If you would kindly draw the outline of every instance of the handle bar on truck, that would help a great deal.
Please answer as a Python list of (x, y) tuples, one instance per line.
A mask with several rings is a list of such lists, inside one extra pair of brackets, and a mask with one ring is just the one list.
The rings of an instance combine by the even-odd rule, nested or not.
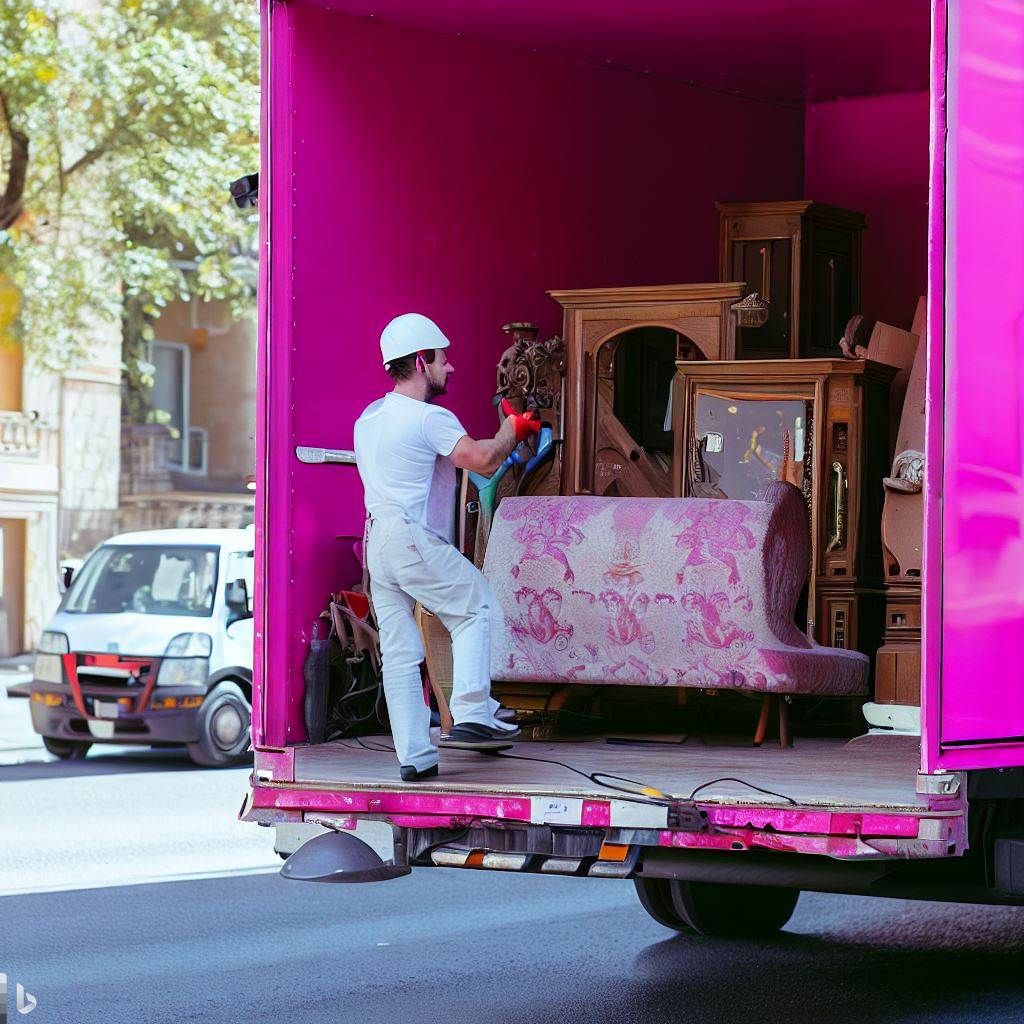
[(356, 461), (355, 451), (351, 450), (332, 449), (304, 446), (296, 446), (295, 454), (299, 461), (306, 464), (332, 464), (355, 465)]

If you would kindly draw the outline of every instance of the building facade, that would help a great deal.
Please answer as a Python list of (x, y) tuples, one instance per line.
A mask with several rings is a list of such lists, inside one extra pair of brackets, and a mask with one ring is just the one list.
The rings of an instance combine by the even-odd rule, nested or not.
[(122, 438), (120, 529), (124, 530), (177, 527), (241, 527), (253, 522), (253, 478), (255, 463), (256, 334), (254, 322), (232, 320), (228, 303), (191, 301), (171, 303), (155, 325), (155, 338), (150, 347), (155, 380), (150, 405), (166, 423), (124, 426)]

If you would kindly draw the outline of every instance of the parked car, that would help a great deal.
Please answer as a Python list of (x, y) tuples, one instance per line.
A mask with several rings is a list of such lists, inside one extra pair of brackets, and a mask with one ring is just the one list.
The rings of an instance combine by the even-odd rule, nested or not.
[(250, 529), (180, 529), (127, 533), (113, 538), (93, 550), (78, 572), (63, 571), (67, 588), (59, 607), (40, 639), (29, 694), (33, 726), (50, 752), (63, 759), (82, 758), (94, 742), (161, 746), (185, 744), (193, 761), (204, 766), (228, 765), (245, 758), (249, 745), (252, 690), (253, 641), (252, 598), (254, 571), (254, 530)]

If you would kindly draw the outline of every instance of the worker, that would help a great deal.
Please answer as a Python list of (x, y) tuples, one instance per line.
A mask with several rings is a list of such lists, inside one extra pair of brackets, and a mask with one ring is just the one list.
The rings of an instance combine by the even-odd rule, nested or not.
[(531, 414), (507, 416), (494, 438), (474, 440), (451, 411), (433, 403), (445, 392), (454, 367), (447, 359), (448, 339), (430, 318), (409, 312), (393, 319), (380, 335), (382, 364), (394, 382), (393, 390), (367, 407), (355, 424), (354, 441), (357, 464), (364, 488), (368, 530), (366, 552), (372, 599), (380, 635), (384, 689), (402, 780), (415, 782), (438, 774), (438, 750), (430, 737), (430, 711), (423, 697), (420, 668), (425, 653), (413, 613), (417, 601), (439, 618), (451, 634), (453, 656), (452, 729), (439, 740), (443, 746), (485, 751), (506, 747), (520, 734), (513, 714), (490, 697), (490, 659), (492, 619), (500, 623), (501, 605), (481, 572), (453, 546), (456, 467), (489, 477), (521, 441), (539, 431), (540, 424)]

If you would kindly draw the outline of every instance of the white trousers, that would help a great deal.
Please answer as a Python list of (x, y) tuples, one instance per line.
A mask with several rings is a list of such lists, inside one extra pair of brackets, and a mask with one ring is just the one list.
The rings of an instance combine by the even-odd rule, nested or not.
[(451, 634), (454, 666), (451, 711), (455, 724), (472, 723), (503, 729), (515, 728), (493, 717), (499, 706), (490, 696), (490, 655), (492, 627), (502, 628), (500, 604), (481, 572), (451, 545), (398, 514), (374, 519), (369, 530), (366, 553), (373, 604), (380, 635), (384, 688), (398, 762), (422, 770), (438, 763), (438, 751), (430, 736), (430, 711), (423, 698), (420, 667), (425, 651), (413, 614), (417, 601), (438, 617)]

